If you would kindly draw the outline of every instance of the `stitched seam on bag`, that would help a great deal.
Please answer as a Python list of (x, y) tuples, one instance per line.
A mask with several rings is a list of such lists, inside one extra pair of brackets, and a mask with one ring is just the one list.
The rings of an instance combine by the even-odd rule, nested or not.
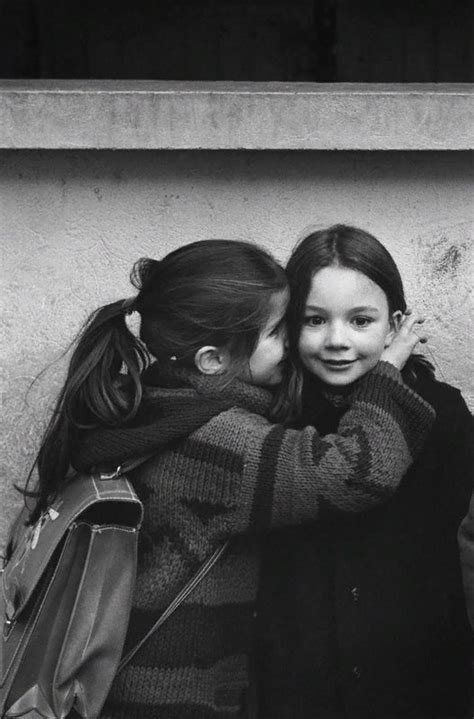
[[(64, 545), (59, 558), (58, 563), (62, 557), (72, 529), (79, 524), (86, 524), (83, 522), (76, 522), (73, 517), (70, 522), (66, 526), (62, 534), (57, 542), (50, 551), (45, 554), (43, 561), (35, 573), (37, 578), (31, 585), (31, 590), (23, 603), (23, 609), (30, 600), (33, 592), (40, 582), (57, 547), (64, 540)], [(15, 574), (14, 570), (28, 557), (32, 550), (26, 546), (23, 553), (8, 570), (3, 573), (2, 582), (2, 593), (6, 603), (9, 594), (10, 586), (9, 577), (12, 582)], [(106, 493), (114, 497), (118, 501), (127, 501), (139, 505), (139, 500), (130, 488), (130, 484), (126, 478), (123, 478), (127, 484), (128, 490), (121, 490), (121, 494), (127, 496), (118, 496), (118, 490), (112, 490)], [(6, 669), (5, 678), (10, 671), (12, 665), (20, 650), (25, 634), (29, 627), (35, 627), (36, 620), (28, 622), (19, 640), (17, 648), (11, 661)], [(139, 521), (136, 527), (126, 527), (119, 525), (111, 525), (106, 527), (102, 527), (99, 531), (106, 531), (106, 529), (130, 533), (135, 533), (141, 522)], [(89, 496), (87, 500), (83, 501), (77, 511), (75, 516), (78, 516), (87, 507), (97, 503), (93, 497)], [(39, 610), (33, 613), (37, 616), (41, 612), (43, 603), (47, 598), (49, 587), (44, 596)], [(57, 566), (50, 579), (49, 585), (51, 584), (56, 574)]]
[[(57, 546), (60, 542), (63, 536), (65, 536), (73, 525), (78, 524), (75, 520), (83, 511), (93, 505), (97, 504), (96, 500), (89, 496), (89, 498), (83, 501), (71, 519), (71, 522), (66, 526), (63, 534), (59, 539), (56, 545), (51, 548), (50, 551), (45, 553), (43, 560), (39, 565), (36, 573), (39, 581), (49, 562)], [(5, 590), (8, 590), (8, 576), (12, 575), (11, 569), (6, 569), (3, 575), (2, 585), (4, 588), (4, 595), (6, 598)], [(110, 495), (117, 501), (130, 501), (128, 494), (126, 499), (123, 497), (118, 497), (116, 491), (111, 490)], [(26, 558), (29, 552), (35, 551), (26, 549), (22, 557)], [(21, 562), (20, 558), (12, 567), (13, 571)], [(105, 498), (103, 496), (102, 501), (109, 501), (111, 497)], [(139, 504), (138, 500), (135, 498), (133, 504)], [(136, 531), (135, 527), (127, 531)], [(136, 524), (139, 526), (140, 522)], [(36, 586), (37, 582), (33, 584)]]
[(91, 624), (90, 630), (85, 644), (81, 655), (81, 659), (83, 659), (87, 648), (90, 642), (90, 638), (95, 627), (95, 622), (94, 620)]
[(99, 524), (95, 525), (88, 522), (82, 521), (75, 522), (75, 526), (87, 526), (97, 533), (101, 533), (109, 530), (120, 531), (131, 533), (135, 533), (137, 530), (133, 527), (129, 527), (122, 525), (113, 525), (115, 524), (101, 525)]
[[(99, 489), (96, 480), (91, 476), (86, 480), (82, 479), (82, 483), (87, 484), (93, 483), (93, 493), (86, 496), (78, 506), (72, 519), (73, 520), (85, 509), (98, 502), (114, 500), (117, 501), (127, 501), (136, 504), (140, 503), (129, 481), (126, 477), (121, 477), (121, 482), (126, 484), (126, 488), (122, 489)], [(56, 506), (58, 502), (54, 502), (52, 506)]]
[[(28, 541), (30, 540), (27, 540), (24, 546), (24, 550), (20, 557), (17, 559), (13, 565), (13, 570), (14, 570), (26, 559), (28, 551)], [(4, 572), (3, 577), (4, 575), (4, 581), (2, 582), (2, 586), (7, 586), (7, 573)], [(11, 561), (12, 560), (10, 560), (9, 565)]]
[(127, 491), (121, 490), (106, 490), (108, 491), (97, 494), (96, 491), (96, 497), (90, 496), (83, 500), (75, 512), (75, 516), (77, 516), (85, 509), (99, 502), (110, 501), (131, 501), (134, 503), (139, 504), (138, 499)]
[[(68, 624), (64, 635), (64, 639), (58, 659), (53, 677), (53, 686), (57, 686), (57, 675), (62, 662), (63, 656), (65, 649), (66, 643), (69, 637), (71, 626), (77, 606), (80, 600), (91, 553), (93, 541), (93, 534), (89, 539), (88, 549), (85, 562), (82, 569), (81, 580), (77, 591), (76, 596), (70, 615)], [(75, 687), (73, 684), (71, 691), (75, 691)], [(85, 525), (86, 523), (82, 522), (77, 525)], [(89, 713), (86, 708), (86, 717)]]
[[(76, 598), (70, 616), (69, 622), (65, 632), (65, 639), (58, 659), (57, 666), (54, 676), (54, 684), (57, 684), (57, 677), (61, 664), (77, 606), (81, 601), (84, 584), (90, 562), (90, 558), (93, 551), (93, 546), (96, 534), (101, 534), (106, 531), (122, 532), (129, 533), (135, 533), (135, 529), (126, 527), (109, 525), (105, 526), (99, 525), (95, 526), (85, 522), (77, 522), (75, 526), (86, 526), (92, 530), (92, 534), (89, 538), (89, 544), (86, 559), (82, 571), (81, 581), (77, 591)], [(80, 683), (75, 682), (73, 687), (76, 698), (77, 694), (77, 689), (81, 690), (83, 705), (85, 709), (85, 716), (88, 717), (90, 713), (82, 687)], [(89, 632), (82, 649), (81, 654), (81, 661), (88, 648), (93, 631), (95, 627), (95, 619), (91, 624)]]
[(91, 475), (91, 480), (94, 486), (95, 491), (98, 498), (106, 496), (110, 493), (121, 493), (126, 495), (135, 498), (135, 494), (132, 488), (128, 479), (122, 476), (122, 480), (126, 483), (128, 489), (120, 489), (116, 490), (110, 489), (100, 489), (95, 478)]

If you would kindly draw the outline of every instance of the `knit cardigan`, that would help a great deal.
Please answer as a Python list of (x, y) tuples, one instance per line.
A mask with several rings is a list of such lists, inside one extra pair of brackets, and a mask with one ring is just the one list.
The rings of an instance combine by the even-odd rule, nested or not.
[(339, 426), (339, 434), (321, 438), (311, 426), (299, 431), (272, 424), (265, 418), (270, 398), (269, 392), (238, 381), (223, 386), (217, 379), (192, 372), (179, 372), (147, 390), (147, 407), (138, 425), (94, 432), (83, 439), (74, 461), (77, 468), (117, 462), (156, 449), (156, 456), (134, 472), (133, 481), (145, 505), (145, 519), (140, 538), (138, 575), (125, 651), (140, 639), (205, 558), (225, 539), (231, 538), (231, 546), (203, 582), (116, 678), (103, 712), (104, 719), (218, 719), (247, 716), (249, 697), (249, 657), (252, 652), (254, 613), (258, 575), (259, 537), (271, 528), (313, 521), (330, 512), (359, 512), (386, 500), (395, 490), (403, 474), (418, 453), (435, 415), (431, 407), (403, 383), (400, 373), (388, 363), (381, 363), (361, 382), (352, 407)]

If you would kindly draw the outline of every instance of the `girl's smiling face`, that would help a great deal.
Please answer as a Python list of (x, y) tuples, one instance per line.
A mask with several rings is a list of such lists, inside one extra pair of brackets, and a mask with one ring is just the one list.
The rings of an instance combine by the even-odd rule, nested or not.
[(304, 314), (298, 345), (299, 355), (305, 368), (328, 385), (340, 387), (349, 385), (360, 378), (377, 364), (384, 348), (392, 341), (394, 330), (385, 293), (380, 287), (361, 272), (340, 266), (330, 266), (320, 270), (314, 275), (305, 305)]

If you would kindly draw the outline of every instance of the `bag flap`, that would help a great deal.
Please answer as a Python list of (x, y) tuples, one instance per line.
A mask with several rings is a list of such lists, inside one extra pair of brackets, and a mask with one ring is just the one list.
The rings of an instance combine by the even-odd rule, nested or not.
[[(93, 506), (103, 503), (119, 502), (130, 503), (129, 512), (127, 506), (127, 524), (139, 530), (143, 517), (143, 507), (129, 481), (123, 476), (113, 479), (103, 479), (87, 475), (76, 475), (60, 491), (55, 500), (42, 515), (34, 526), (25, 527), (24, 524), (28, 517), (28, 511), (24, 508), (15, 524), (16, 529), (13, 540), (13, 552), (3, 571), (3, 589), (7, 619), (13, 621), (19, 616), (38, 584), (53, 554), (70, 528), (71, 524)], [(113, 524), (113, 520), (106, 523)]]

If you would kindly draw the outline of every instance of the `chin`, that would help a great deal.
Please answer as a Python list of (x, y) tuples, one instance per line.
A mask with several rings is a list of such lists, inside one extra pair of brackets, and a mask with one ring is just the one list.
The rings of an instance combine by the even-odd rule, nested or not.
[(336, 373), (328, 373), (314, 372), (315, 376), (317, 376), (319, 380), (328, 386), (335, 387), (346, 387), (351, 385), (359, 379), (361, 375), (358, 373), (349, 373), (343, 376), (341, 372), (340, 376)]
[(342, 380), (343, 379), (337, 380), (320, 377), (321, 381), (326, 385), (330, 387), (347, 387), (351, 385), (356, 382), (358, 378)]

